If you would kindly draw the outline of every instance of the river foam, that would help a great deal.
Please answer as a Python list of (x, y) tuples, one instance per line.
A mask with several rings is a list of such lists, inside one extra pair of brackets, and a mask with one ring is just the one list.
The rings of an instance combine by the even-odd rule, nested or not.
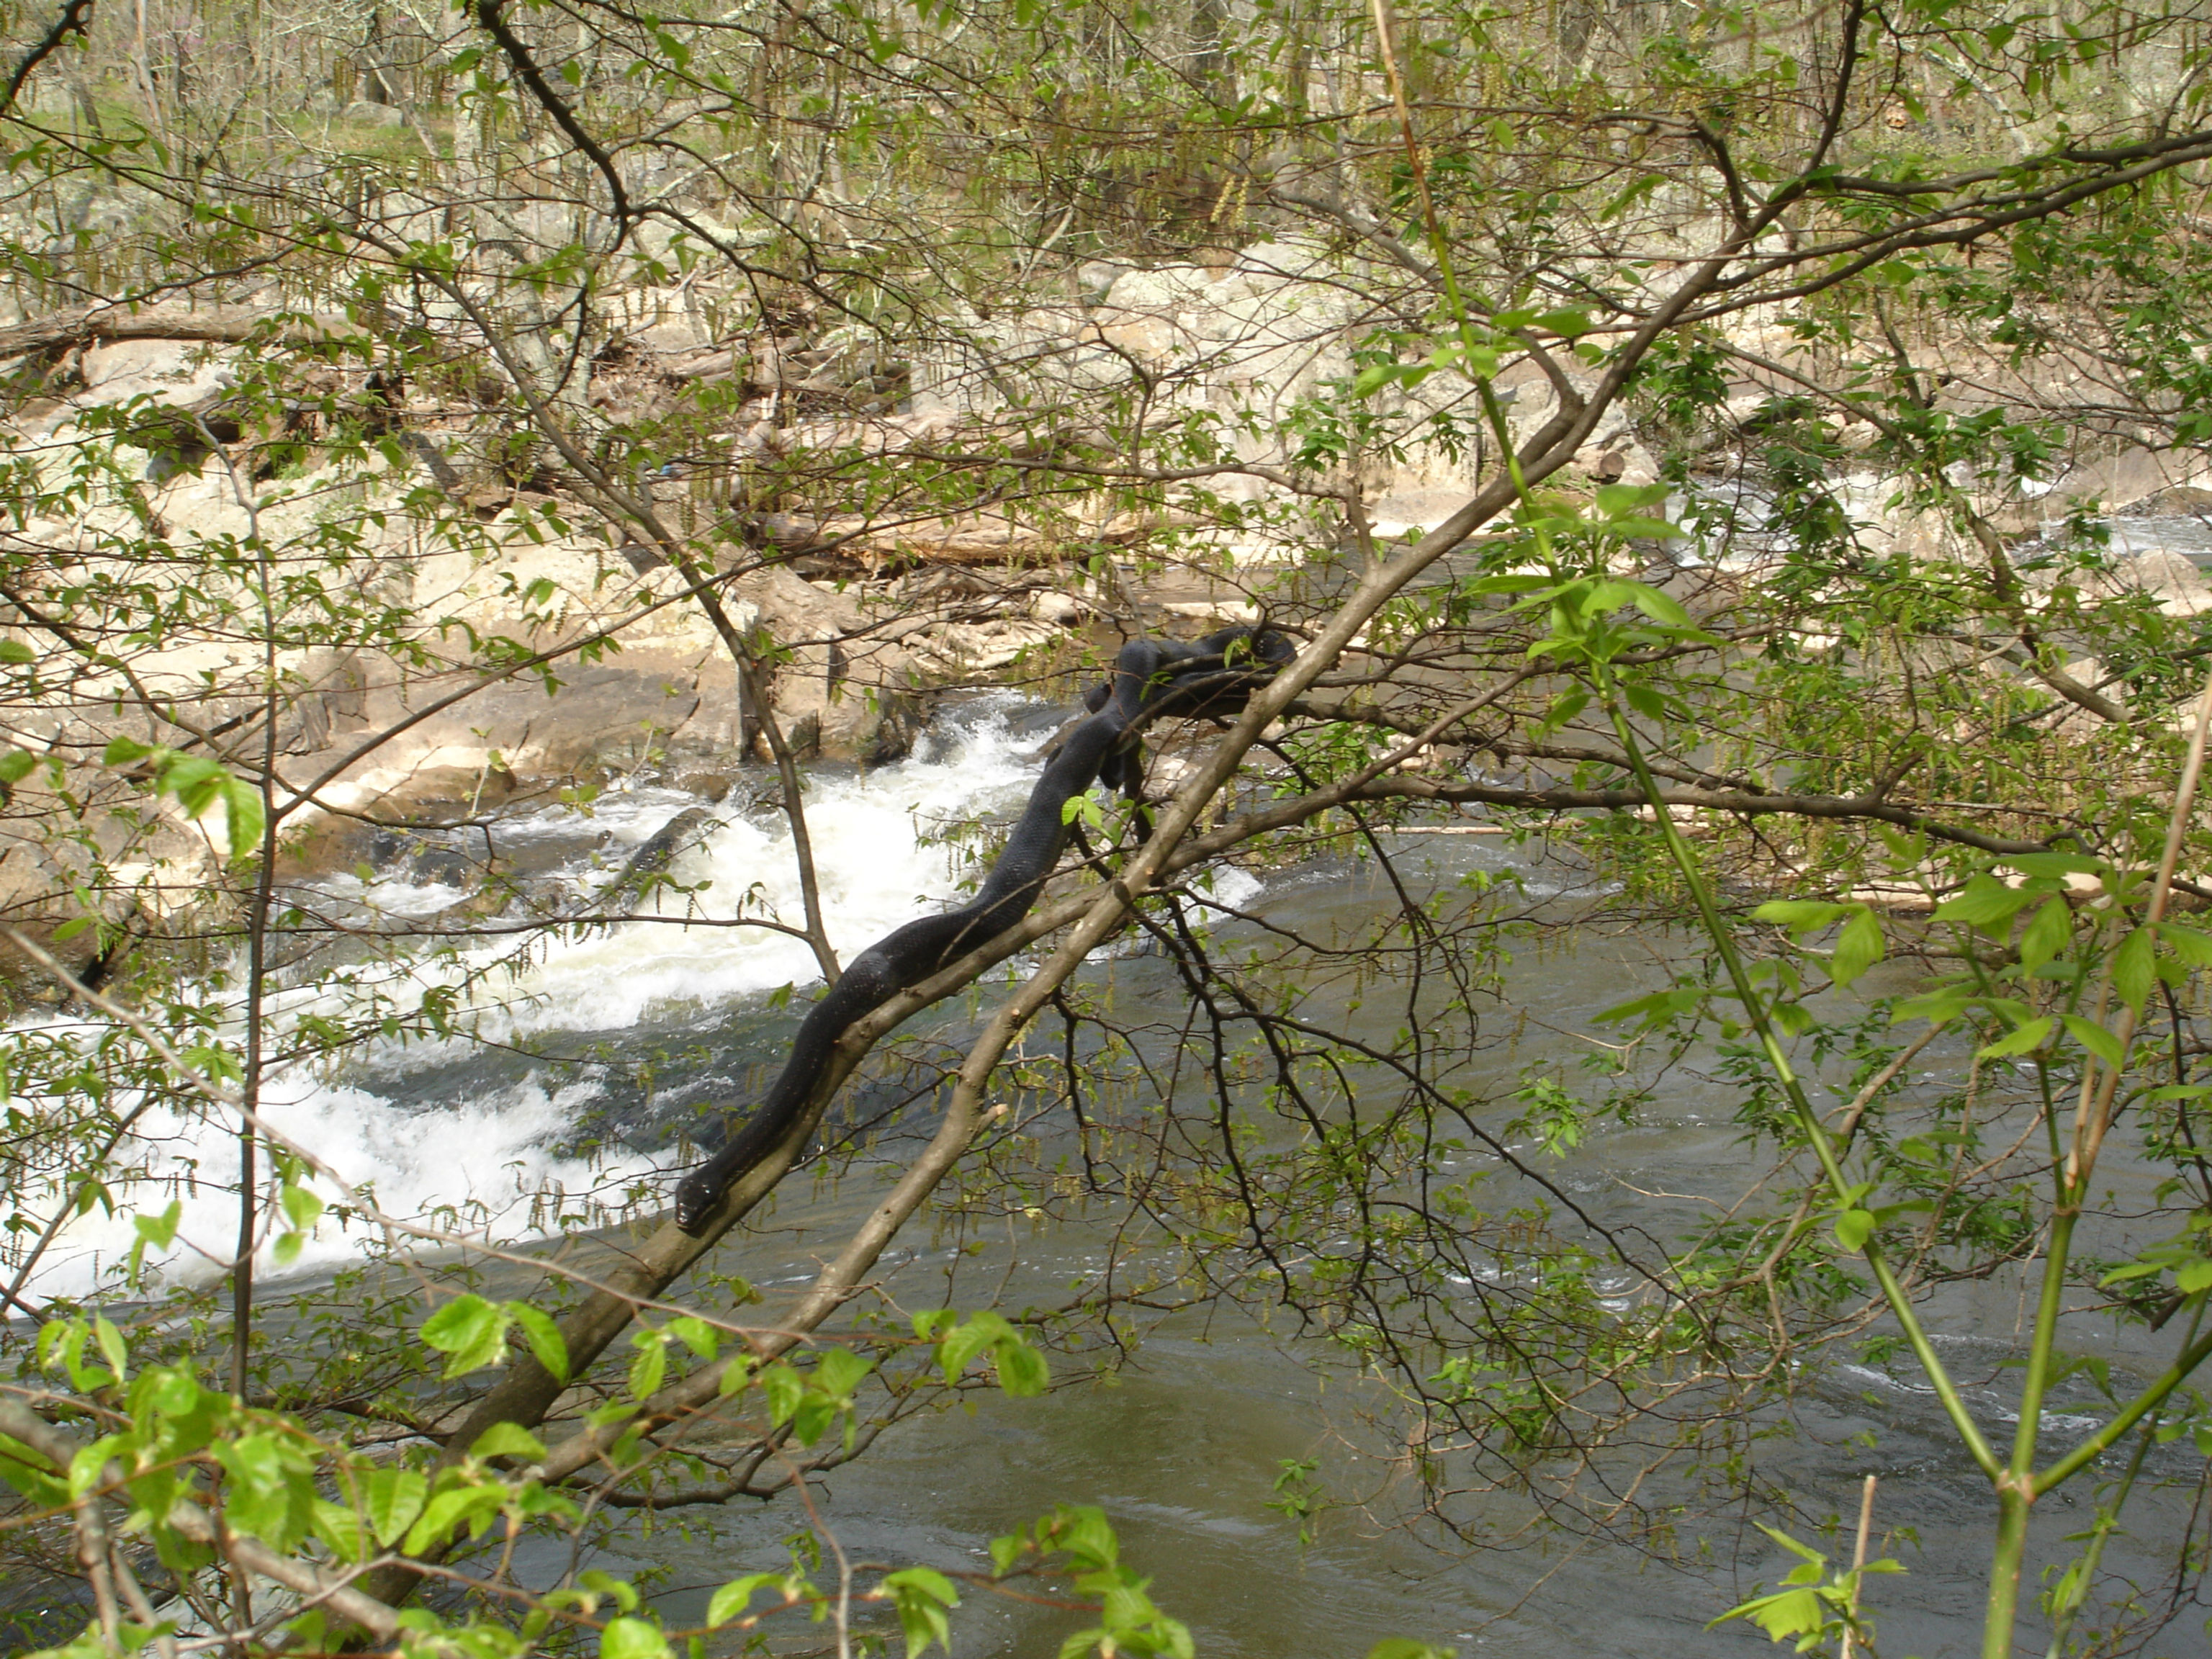
[[(692, 1030), (788, 986), (803, 993), (820, 975), (804, 939), (766, 928), (679, 925), (688, 913), (714, 921), (741, 915), (798, 924), (804, 914), (788, 824), (780, 814), (731, 812), (667, 872), (693, 895), (663, 894), (643, 903), (660, 917), (543, 939), (518, 969), (501, 962), (514, 940), (449, 939), (447, 948), (351, 971), (408, 1003), (426, 990), (462, 988), (461, 1018), (471, 1035), (407, 1045), (376, 1039), (332, 1073), (298, 1067), (273, 1075), (264, 1091), (266, 1121), (374, 1196), (386, 1213), (514, 1237), (607, 1213), (606, 1206), (651, 1192), (658, 1160), (617, 1143), (602, 1157), (565, 1156), (559, 1147), (599, 1091), (570, 1068), (524, 1066), (523, 1075), (461, 1086), (479, 1043), (520, 1044), (573, 1033), (615, 1042)], [(1022, 704), (1002, 698), (973, 705), (930, 732), (910, 758), (862, 774), (827, 773), (809, 781), (808, 815), (828, 934), (843, 959), (917, 914), (960, 902), (981, 868), (950, 835), (1018, 806), (1034, 781), (1043, 733), (1021, 728)], [(128, 1253), (136, 1237), (128, 1216), (180, 1204), (179, 1239), (162, 1271), (185, 1280), (223, 1273), (237, 1229), (235, 1120), (155, 1107), (140, 1120), (132, 1151), (142, 1176), (119, 1191), (121, 1213), (96, 1210), (64, 1227), (29, 1281), (34, 1293), (68, 1296), (90, 1291)], [(696, 799), (650, 786), (608, 794), (586, 810), (535, 811), (496, 826), (501, 845), (557, 853), (539, 891), (581, 899), (611, 881), (634, 851)], [(320, 884), (315, 896), (356, 917), (413, 922), (449, 911), (467, 892), (447, 869), (419, 879), (391, 870)], [(363, 1224), (325, 1218), (290, 1271), (328, 1270), (354, 1255)], [(304, 985), (278, 994), (270, 1025), (279, 1036), (309, 1014), (337, 1012), (333, 991)], [(88, 1045), (103, 1029), (87, 1022), (73, 1028)], [(72, 1023), (47, 1020), (44, 1035), (60, 1036)], [(333, 1206), (344, 1196), (319, 1182)]]

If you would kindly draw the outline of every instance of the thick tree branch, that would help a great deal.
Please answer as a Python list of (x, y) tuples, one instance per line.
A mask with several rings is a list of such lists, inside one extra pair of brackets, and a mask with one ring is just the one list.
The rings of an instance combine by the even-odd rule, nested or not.
[(21, 58), (0, 93), (0, 116), (11, 112), (23, 85), (35, 69), (71, 35), (83, 36), (88, 31), (95, 0), (67, 0), (60, 14), (44, 36)]

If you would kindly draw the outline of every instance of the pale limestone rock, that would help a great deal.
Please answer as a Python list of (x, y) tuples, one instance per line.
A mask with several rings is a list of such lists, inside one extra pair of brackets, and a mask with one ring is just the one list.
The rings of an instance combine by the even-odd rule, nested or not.
[(2212, 586), (2195, 563), (2182, 554), (2167, 549), (2143, 553), (2124, 564), (2118, 574), (2124, 583), (2155, 598), (2161, 611), (2167, 616), (2193, 616), (2212, 608)]
[(1063, 628), (1079, 627), (1088, 614), (1088, 608), (1073, 594), (1059, 589), (1040, 589), (1032, 595), (1030, 603), (1032, 616), (1039, 621)]
[(149, 339), (117, 341), (89, 347), (83, 354), (82, 370), (83, 388), (76, 401), (90, 405), (117, 404), (143, 396), (159, 404), (185, 409), (203, 409), (216, 401), (234, 383), (237, 349), (186, 342)]
[(2110, 571), (2083, 584), (2094, 596), (2110, 599), (2140, 593), (2151, 597), (2164, 614), (2173, 617), (2192, 616), (2212, 609), (2212, 586), (2191, 560), (2172, 550), (2155, 549), (2115, 562)]
[(2077, 466), (2057, 480), (2036, 504), (2049, 520), (2063, 519), (2085, 501), (2097, 501), (2108, 511), (2124, 510), (2174, 491), (2190, 490), (2201, 493), (2212, 485), (2212, 459), (2197, 451), (2135, 449)]

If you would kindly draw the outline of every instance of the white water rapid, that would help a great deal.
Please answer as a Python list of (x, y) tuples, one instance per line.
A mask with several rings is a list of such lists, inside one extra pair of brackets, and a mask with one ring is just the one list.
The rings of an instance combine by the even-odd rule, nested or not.
[[(678, 926), (687, 899), (667, 894), (644, 904), (664, 917), (544, 939), (518, 971), (498, 966), (517, 937), (472, 940), (350, 970), (410, 1008), (424, 988), (459, 988), (473, 1036), (406, 1044), (379, 1039), (331, 1072), (303, 1066), (276, 1074), (265, 1087), (264, 1111), (273, 1128), (313, 1152), (394, 1217), (446, 1218), (477, 1231), (490, 1221), (508, 1236), (542, 1231), (655, 1172), (656, 1160), (617, 1141), (599, 1158), (563, 1156), (557, 1147), (603, 1091), (591, 1073), (504, 1052), (487, 1066), (482, 1047), (572, 1036), (610, 1044), (692, 1042), (788, 985), (802, 1004), (819, 974), (803, 940), (768, 928)], [(1048, 728), (1019, 730), (1022, 704), (1001, 698), (971, 705), (926, 736), (911, 758), (861, 775), (826, 773), (810, 781), (808, 813), (828, 929), (842, 959), (918, 914), (956, 902), (981, 871), (946, 832), (1018, 807), (1033, 783)], [(188, 1279), (221, 1272), (236, 1234), (236, 1122), (155, 1107), (138, 1123), (135, 1152), (144, 1176), (124, 1192), (125, 1208), (157, 1214), (173, 1197), (183, 1206), (179, 1238), (163, 1271)], [(586, 812), (553, 808), (507, 819), (495, 832), (502, 858), (535, 851), (550, 867), (537, 891), (565, 889), (576, 902), (613, 878), (634, 850), (697, 799), (667, 788), (641, 787), (602, 796)], [(804, 914), (787, 823), (779, 812), (732, 813), (668, 871), (683, 884), (708, 884), (687, 902), (712, 921), (740, 914), (797, 922)], [(317, 883), (314, 897), (356, 921), (426, 926), (468, 896), (450, 868), (418, 878), (395, 870)], [(135, 1236), (127, 1215), (94, 1211), (63, 1230), (28, 1282), (34, 1293), (82, 1293), (127, 1255)], [(324, 1219), (291, 1272), (332, 1267), (356, 1250), (362, 1225)], [(338, 993), (325, 988), (290, 989), (273, 998), (272, 1042), (308, 1014), (338, 1012)], [(59, 1018), (40, 1022), (49, 1036), (71, 1027), (88, 1042), (101, 1028)], [(1220, 893), (1232, 902), (1257, 884), (1226, 871)]]

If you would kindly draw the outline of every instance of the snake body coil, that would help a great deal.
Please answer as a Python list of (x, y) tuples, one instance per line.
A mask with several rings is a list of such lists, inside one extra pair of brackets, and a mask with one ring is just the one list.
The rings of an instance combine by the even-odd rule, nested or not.
[(839, 1037), (854, 1021), (1018, 923), (1035, 902), (1066, 842), (1065, 803), (1100, 780), (1134, 795), (1144, 770), (1139, 739), (1145, 726), (1164, 716), (1217, 716), (1235, 714), (1294, 652), (1281, 635), (1237, 626), (1189, 644), (1140, 639), (1121, 648), (1110, 683), (1094, 688), (1085, 701), (1091, 714), (1073, 728), (1050, 758), (1001, 854), (974, 899), (956, 909), (906, 923), (857, 956), (800, 1023), (783, 1072), (740, 1130), (677, 1186), (676, 1222), (687, 1233), (699, 1234), (733, 1182), (763, 1158), (800, 1116)]

